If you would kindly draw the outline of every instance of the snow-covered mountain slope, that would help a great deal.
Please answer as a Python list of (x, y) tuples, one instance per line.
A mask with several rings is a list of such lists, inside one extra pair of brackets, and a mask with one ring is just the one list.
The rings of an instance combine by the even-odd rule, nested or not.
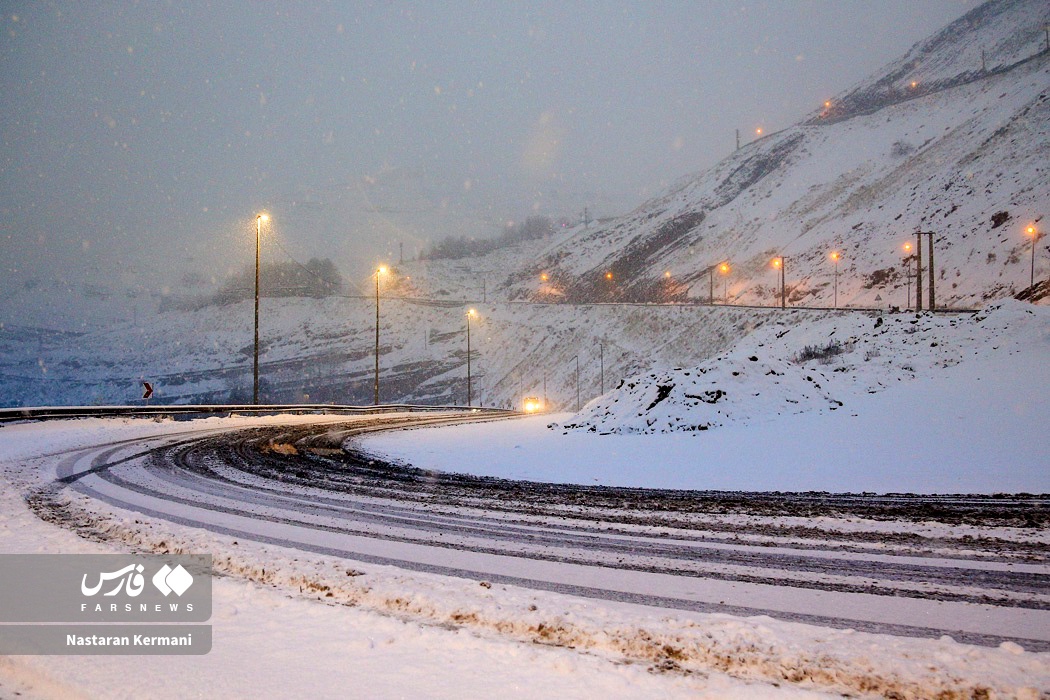
[[(565, 298), (588, 301), (706, 299), (711, 295), (738, 303), (771, 304), (778, 298), (779, 273), (769, 266), (775, 256), (786, 257), (785, 281), (790, 303), (829, 306), (834, 302), (835, 268), (828, 254), (838, 251), (838, 303), (878, 307), (905, 305), (907, 280), (902, 247), (918, 229), (934, 232), (936, 297), (938, 306), (976, 307), (991, 299), (1011, 296), (1029, 285), (1030, 239), (1023, 230), (1031, 222), (1042, 223), (1050, 193), (1050, 55), (1043, 43), (1050, 5), (1040, 0), (996, 0), (980, 7), (914, 49), (883, 72), (835, 98), (799, 124), (749, 144), (710, 169), (688, 178), (627, 216), (574, 234), (511, 273), (503, 285), (513, 298)], [(1044, 278), (1050, 270), (1044, 237), (1035, 273)], [(717, 267), (725, 261), (731, 269), (724, 279)]]
[[(687, 178), (623, 218), (596, 222), (479, 258), (404, 263), (384, 281), (380, 340), (381, 400), (462, 404), (466, 399), (465, 311), (472, 304), (482, 314), (473, 330), (472, 377), (475, 403), (518, 406), (523, 396), (547, 396), (549, 407), (561, 410), (586, 402), (625, 377), (699, 364), (782, 314), (778, 309), (737, 306), (578, 304), (584, 302), (726, 301), (770, 307), (780, 304), (772, 258), (783, 255), (789, 304), (831, 307), (835, 298), (835, 268), (828, 255), (841, 252), (837, 280), (839, 306), (906, 307), (911, 286), (901, 246), (919, 229), (934, 232), (937, 306), (979, 307), (1029, 286), (1031, 243), (1023, 228), (1033, 220), (1043, 231), (1050, 188), (1050, 54), (1041, 43), (1050, 5), (1040, 0), (992, 0), (954, 23), (875, 76), (849, 89), (797, 125), (747, 145), (711, 169)], [(242, 401), (251, 396), (252, 313), (251, 302), (190, 312), (140, 313), (104, 328), (64, 334), (0, 324), (0, 405), (131, 402), (141, 397), (140, 379), (153, 382), (159, 402)], [(261, 376), (265, 401), (372, 402), (375, 308), (367, 293), (361, 299), (263, 300)], [(1045, 303), (1050, 302), (1048, 236), (1042, 238), (1034, 271)], [(788, 386), (791, 367), (770, 364), (765, 371), (784, 371), (784, 398), (815, 395), (812, 381)], [(835, 312), (805, 311), (789, 317), (799, 327)], [(73, 309), (54, 307), (55, 317), (75, 318)], [(368, 278), (350, 288), (372, 289)]]
[[(541, 305), (483, 301), (480, 288), (468, 304), (463, 283), (481, 282), (451, 264), (429, 264), (427, 274), (447, 284), (432, 288), (415, 273), (410, 281), (446, 303), (393, 298), (394, 291), (385, 289), (381, 298), (380, 357), (382, 402), (462, 403), (466, 401), (466, 315), (471, 305), (479, 312), (471, 327), (473, 403), (519, 407), (523, 396), (547, 397), (550, 409), (575, 411), (577, 398), (576, 362), (579, 358), (579, 395), (582, 403), (601, 393), (603, 360), (606, 391), (622, 378), (655, 368), (696, 363), (726, 348), (737, 338), (780, 315), (780, 310), (687, 306)], [(251, 401), (253, 312), (251, 301), (220, 307), (209, 307), (196, 311), (172, 311), (86, 333), (43, 333), (12, 326), (0, 328), (0, 405), (121, 404), (140, 401), (143, 379), (155, 385), (154, 403)], [(261, 394), (267, 402), (301, 401), (370, 404), (373, 398), (375, 300), (367, 298), (263, 299), (261, 319)], [(826, 311), (799, 312), (806, 319), (820, 318)]]
[(974, 315), (896, 314), (840, 314), (803, 324), (791, 314), (765, 324), (729, 351), (689, 369), (674, 369), (626, 379), (618, 388), (594, 400), (561, 428), (603, 433), (650, 433), (706, 430), (732, 424), (756, 424), (792, 414), (845, 410), (860, 396), (879, 392), (912, 379), (944, 379), (950, 368), (1000, 357), (1002, 363), (1022, 361), (1042, 364), (1050, 351), (1050, 309), (1006, 299)]

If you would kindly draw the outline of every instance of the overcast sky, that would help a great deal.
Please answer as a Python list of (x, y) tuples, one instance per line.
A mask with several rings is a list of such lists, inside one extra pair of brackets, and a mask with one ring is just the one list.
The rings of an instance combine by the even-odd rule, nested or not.
[[(279, 229), (283, 205), (290, 210), (282, 241), (296, 257), (331, 256), (346, 272), (384, 255), (400, 238), (414, 244), (475, 222), (477, 231), (534, 212), (556, 216), (584, 208), (606, 216), (631, 209), (671, 180), (711, 165), (731, 152), (737, 127), (747, 139), (756, 127), (781, 129), (898, 56), (915, 43), (979, 4), (976, 0), (814, 0), (663, 2), (234, 2), (1, 2), (0, 35), (0, 267), (0, 290), (34, 275), (95, 275), (114, 283), (169, 279), (191, 268), (228, 269), (250, 263), (250, 236), (243, 233), (257, 210), (270, 210)], [(378, 199), (390, 215), (383, 231), (353, 210)], [(328, 207), (329, 215), (311, 219), (289, 209), (304, 198)]]

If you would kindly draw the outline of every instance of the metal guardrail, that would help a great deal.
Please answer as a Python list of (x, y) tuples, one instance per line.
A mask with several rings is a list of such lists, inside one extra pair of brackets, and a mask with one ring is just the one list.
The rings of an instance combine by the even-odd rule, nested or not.
[(403, 404), (371, 406), (357, 406), (326, 404), (233, 405), (186, 405), (127, 406), (72, 406), (0, 408), (0, 423), (22, 421), (93, 417), (220, 417), (234, 415), (276, 415), (280, 414), (349, 415), (361, 415), (403, 412), (443, 412), (448, 411), (471, 412), (489, 415), (515, 415), (519, 412), (504, 409), (460, 406), (438, 406)]

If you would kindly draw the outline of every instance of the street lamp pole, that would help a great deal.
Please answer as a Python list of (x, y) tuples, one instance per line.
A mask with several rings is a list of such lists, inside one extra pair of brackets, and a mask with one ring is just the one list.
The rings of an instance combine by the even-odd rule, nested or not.
[(266, 214), (259, 214), (256, 221), (257, 225), (255, 270), (254, 317), (254, 351), (253, 374), (253, 404), (257, 405), (259, 401), (259, 327), (260, 305), (260, 275), (261, 253), (261, 223), (269, 218)]
[(469, 309), (466, 315), (466, 329), (467, 351), (467, 406), (471, 408), (472, 402), (472, 386), (471, 363), (470, 325), (470, 319), (476, 316), (476, 311), (473, 309)]
[(1032, 236), (1031, 272), (1030, 281), (1030, 286), (1034, 286), (1034, 276), (1035, 262), (1037, 243), (1044, 234), (1043, 234), (1037, 230), (1034, 224), (1028, 226), (1026, 230), (1028, 235)]
[(928, 251), (929, 303), (928, 307), (930, 311), (935, 311), (935, 274), (933, 240), (934, 232), (923, 232), (917, 229), (916, 232), (916, 258), (917, 262), (916, 283), (916, 310), (922, 310), (922, 235), (929, 236), (928, 245)]
[(781, 308), (786, 310), (786, 297), (785, 278), (786, 258), (782, 255), (774, 259), (772, 263), (774, 267), (779, 269), (780, 273), (781, 301)]
[(916, 233), (915, 255), (916, 267), (915, 273), (916, 287), (916, 298), (915, 311), (922, 311), (922, 272), (923, 268), (922, 259), (922, 244), (921, 235), (917, 228)]
[(841, 258), (841, 254), (834, 250), (830, 255), (830, 256), (834, 264), (834, 308), (838, 309), (837, 296), (838, 266), (839, 262)]
[(904, 307), (906, 309), (911, 305), (911, 294), (912, 264), (915, 256), (910, 254), (913, 247), (910, 242), (906, 242), (903, 246), (904, 251), (909, 254), (903, 259), (907, 266), (905, 271), (906, 281), (906, 303)]
[(376, 307), (375, 340), (375, 347), (374, 382), (374, 405), (379, 405), (379, 350), (380, 328), (380, 276), (387, 271), (383, 265), (376, 269), (375, 275), (376, 279), (376, 293), (375, 291)]

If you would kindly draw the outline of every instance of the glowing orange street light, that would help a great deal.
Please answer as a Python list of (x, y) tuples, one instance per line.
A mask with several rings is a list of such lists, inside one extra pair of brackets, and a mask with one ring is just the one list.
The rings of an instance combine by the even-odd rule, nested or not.
[(763, 130), (760, 126), (759, 128), (756, 128), (755, 132), (757, 136), (761, 136), (763, 134)]
[(727, 280), (730, 270), (730, 266), (724, 262), (719, 265), (719, 272), (723, 275), (724, 283), (724, 304), (728, 304)]
[(827, 109), (831, 107), (831, 102), (829, 101), (825, 101), (824, 106)]
[(375, 270), (376, 286), (376, 313), (375, 336), (375, 356), (374, 379), (374, 405), (379, 405), (379, 349), (380, 327), (380, 277), (388, 272), (387, 267), (381, 265)]
[(666, 271), (664, 274), (664, 276), (666, 279), (670, 279), (671, 277), (671, 273), (670, 271)]
[(605, 279), (611, 281), (613, 278), (613, 273), (610, 271), (605, 273)]
[(1034, 274), (1035, 258), (1037, 243), (1044, 234), (1039, 231), (1033, 223), (1026, 227), (1026, 234), (1032, 237), (1032, 246), (1031, 273), (1030, 286), (1034, 286)]
[(259, 330), (260, 286), (261, 240), (261, 223), (270, 219), (266, 213), (257, 214), (256, 260), (255, 271), (255, 294), (254, 317), (254, 352), (253, 375), (253, 404), (259, 404)]
[(466, 313), (466, 329), (467, 351), (467, 405), (469, 408), (472, 404), (471, 362), (470, 331), (470, 322), (471, 318), (477, 318), (477, 313), (475, 309), (471, 308)]
[(834, 264), (835, 275), (834, 276), (834, 308), (838, 309), (837, 298), (838, 264), (841, 258), (841, 254), (836, 251), (832, 251), (829, 256)]
[(917, 88), (918, 82), (913, 80), (912, 82), (911, 80), (910, 87), (913, 89)]
[(909, 308), (911, 301), (910, 291), (911, 285), (911, 280), (913, 275), (912, 270), (912, 262), (915, 258), (912, 254), (914, 247), (911, 242), (905, 242), (903, 245), (903, 251), (907, 254), (903, 261), (907, 264), (906, 273), (906, 284), (907, 300), (904, 307), (905, 309)]
[(780, 270), (781, 302), (781, 308), (786, 309), (785, 271), (786, 265), (786, 259), (783, 255), (773, 259), (771, 264), (774, 268)]
[(546, 273), (541, 273), (540, 278), (541, 281), (546, 282), (549, 280), (549, 275)]

